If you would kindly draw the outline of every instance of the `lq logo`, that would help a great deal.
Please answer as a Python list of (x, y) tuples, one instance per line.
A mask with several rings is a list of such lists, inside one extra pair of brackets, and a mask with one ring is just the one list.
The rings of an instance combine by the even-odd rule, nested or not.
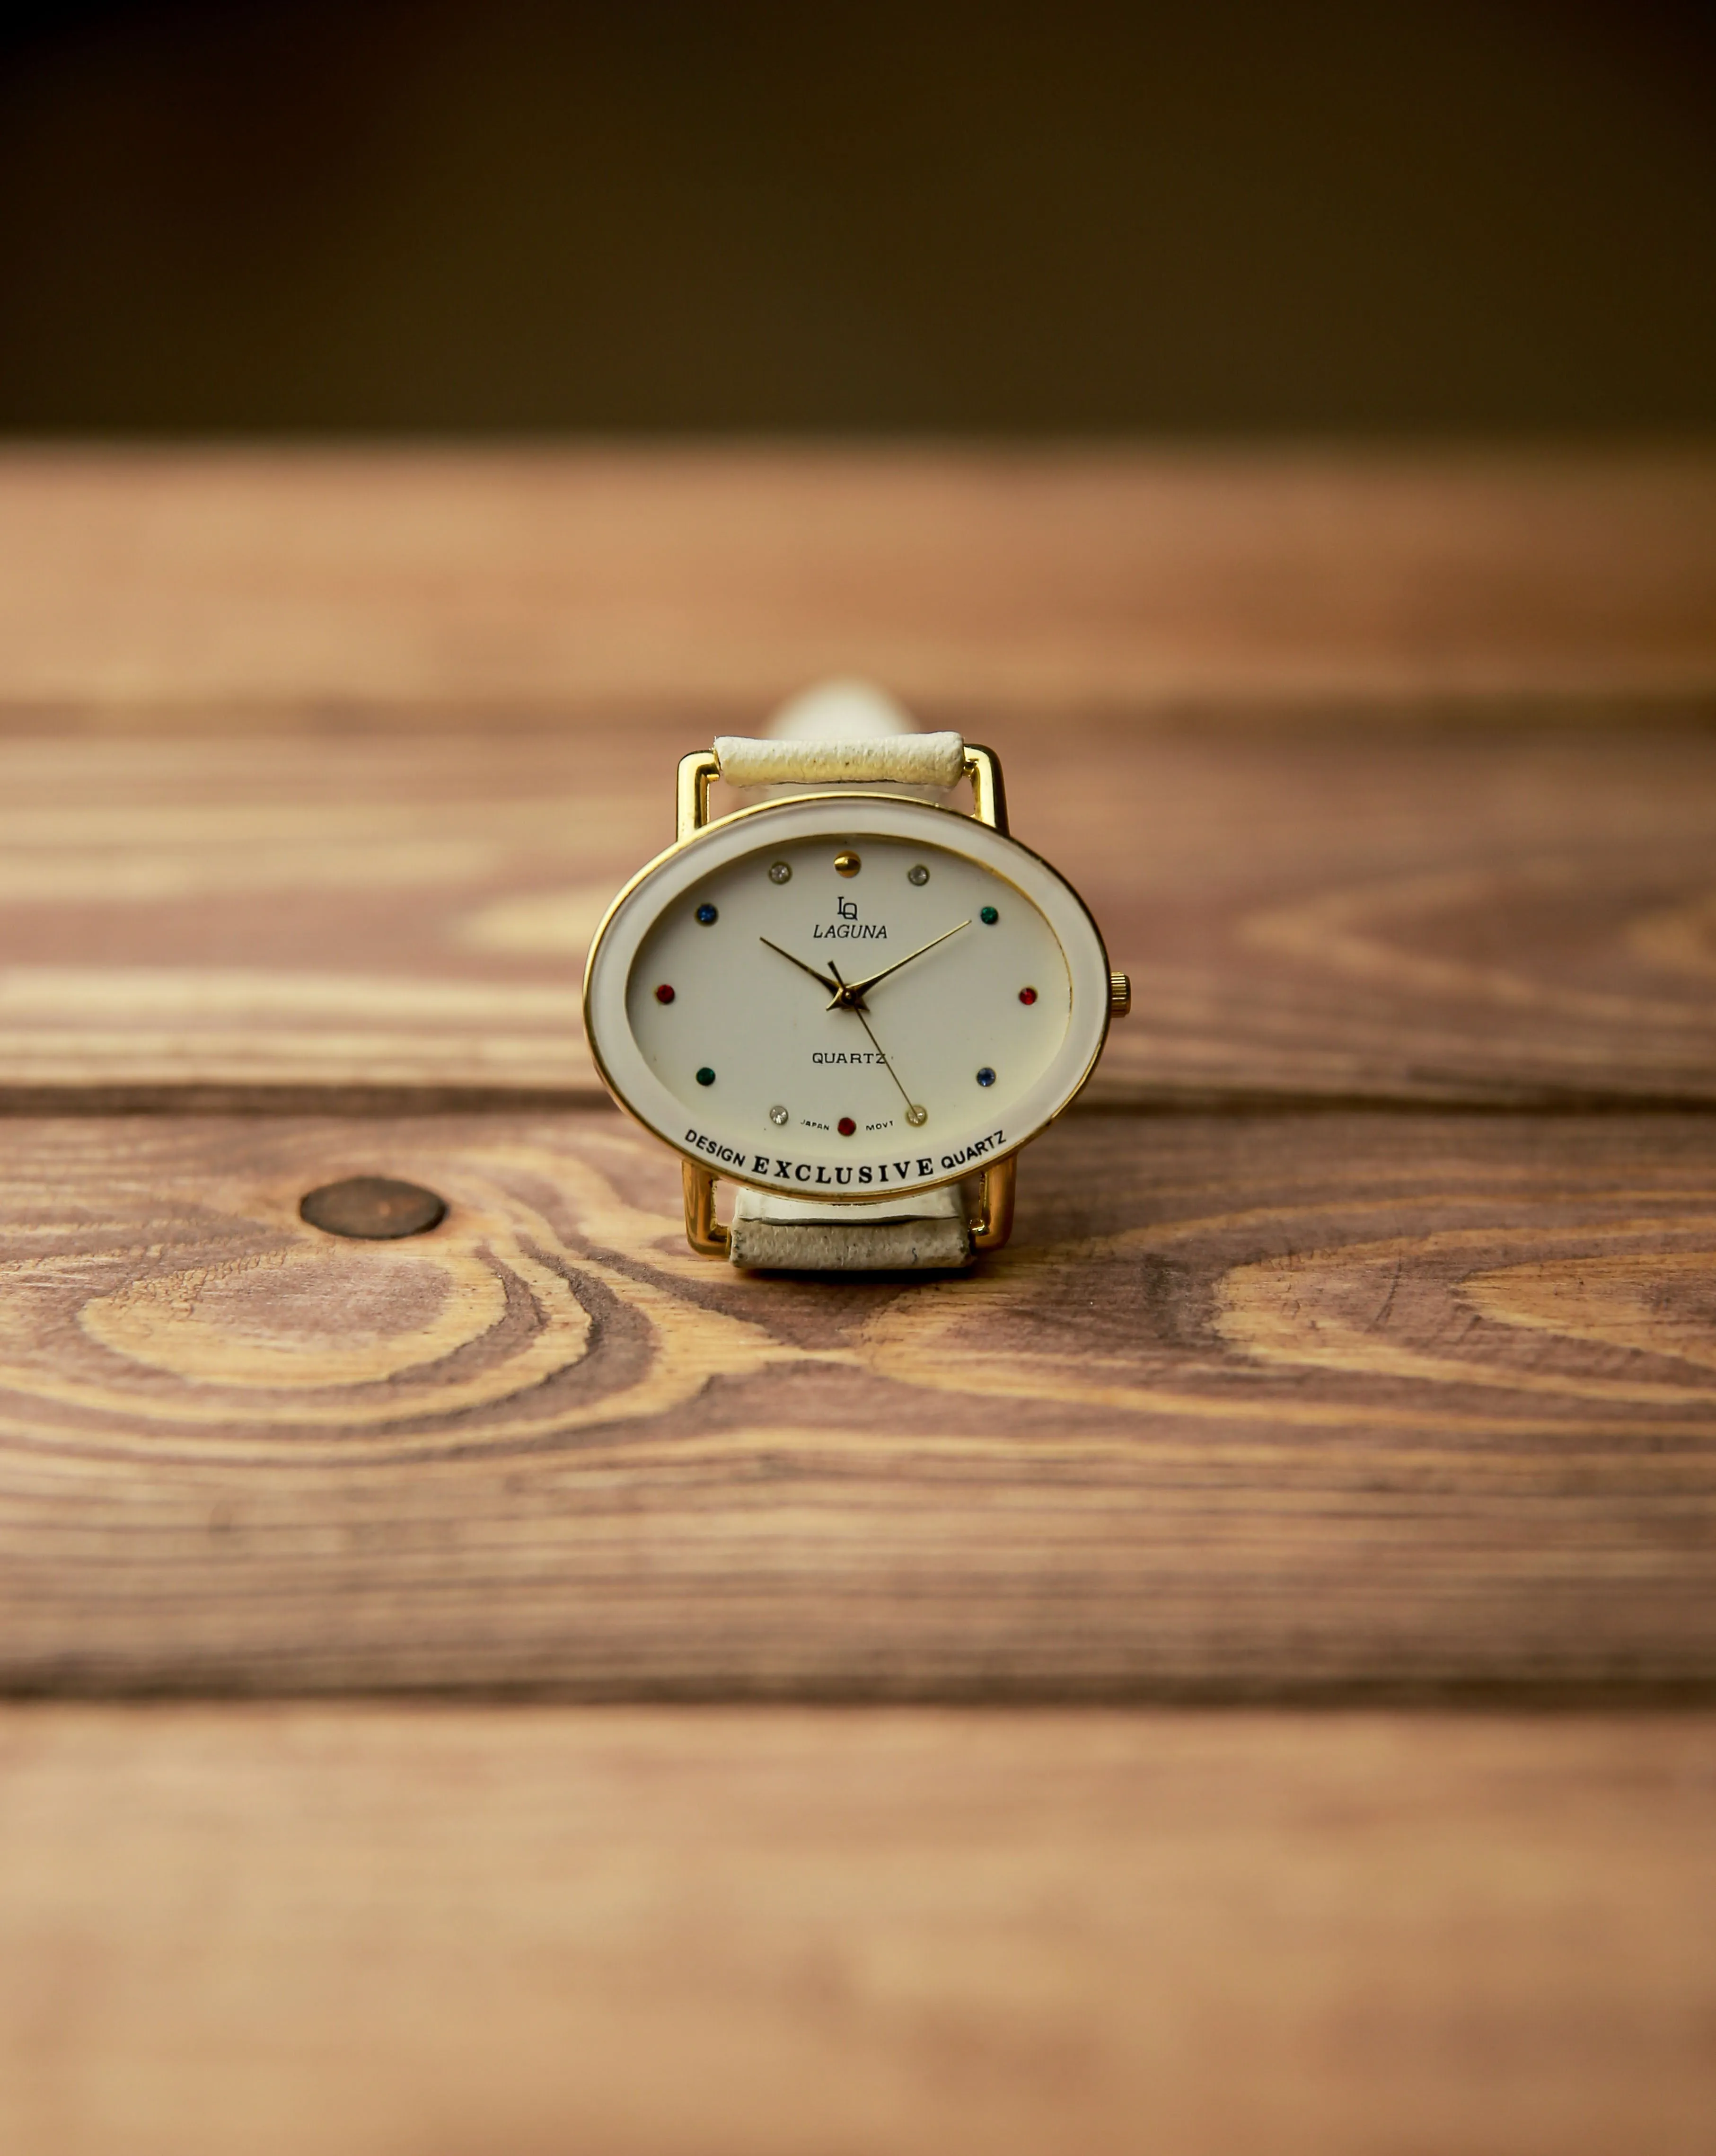
[(832, 923), (818, 923), (812, 929), (813, 940), (838, 939), (858, 940), (888, 940), (888, 930), (885, 925), (859, 922), (858, 901), (851, 898), (841, 897), (837, 901), (838, 919)]

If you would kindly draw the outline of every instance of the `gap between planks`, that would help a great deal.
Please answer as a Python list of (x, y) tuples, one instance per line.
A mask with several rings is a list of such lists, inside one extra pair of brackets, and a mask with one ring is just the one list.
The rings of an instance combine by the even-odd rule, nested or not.
[[(31, 1086), (0, 1085), (0, 1116), (33, 1118), (163, 1116), (330, 1117), (359, 1120), (490, 1114), (550, 1115), (618, 1111), (606, 1091), (595, 1086), (558, 1090), (433, 1085), (388, 1086), (93, 1083)], [(1716, 1100), (1703, 1093), (1621, 1093), (1610, 1091), (1541, 1090), (1476, 1098), (1465, 1094), (1297, 1092), (1238, 1087), (1186, 1090), (1141, 1088), (1132, 1096), (1088, 1098), (1074, 1102), (1057, 1122), (1106, 1116), (1118, 1120), (1195, 1116), (1383, 1115), (1556, 1118), (1606, 1116), (1702, 1115), (1716, 1111)]]

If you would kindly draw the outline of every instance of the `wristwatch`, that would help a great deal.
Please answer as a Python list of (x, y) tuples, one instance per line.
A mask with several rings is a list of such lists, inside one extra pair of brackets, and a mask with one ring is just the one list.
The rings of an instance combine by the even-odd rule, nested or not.
[[(588, 955), (582, 1009), (597, 1069), (620, 1106), (682, 1157), (686, 1234), (693, 1250), (747, 1268), (825, 1270), (961, 1267), (1008, 1240), (1017, 1152), (1065, 1110), (1093, 1073), (1112, 1019), (1130, 1008), (1126, 976), (1111, 971), (1100, 931), (1070, 883), (1008, 833), (1001, 769), (993, 752), (946, 732), (845, 741), (725, 738), (679, 761), (676, 842), (634, 875), (606, 912)], [(709, 793), (717, 776), (730, 787), (770, 789), (756, 803), (711, 821)], [(716, 1181), (737, 1186), (730, 1227), (716, 1219)], [(969, 781), (971, 814), (942, 798)]]

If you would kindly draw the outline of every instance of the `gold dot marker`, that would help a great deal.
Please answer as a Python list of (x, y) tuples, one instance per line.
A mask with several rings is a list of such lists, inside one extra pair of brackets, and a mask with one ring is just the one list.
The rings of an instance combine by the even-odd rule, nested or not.
[(853, 851), (843, 851), (836, 855), (833, 865), (838, 875), (848, 879), (858, 874), (862, 865), (861, 857)]

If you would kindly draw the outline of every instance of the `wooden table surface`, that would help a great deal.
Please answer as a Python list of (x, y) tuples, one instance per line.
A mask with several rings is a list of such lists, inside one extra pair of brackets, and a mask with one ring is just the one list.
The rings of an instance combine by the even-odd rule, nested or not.
[[(0, 482), (0, 2144), (27, 2152), (749, 2152), (1705, 2151), (1716, 2118), (1716, 456), (1375, 457), (743, 451), (5, 454)], [(672, 759), (818, 675), (857, 670), (1002, 753), (1019, 834), (1073, 873), (1136, 988), (1087, 1101), (1024, 1158), (1014, 1246), (955, 1281), (753, 1280), (691, 1258), (678, 1231), (676, 1167), (605, 1104), (578, 1029), (581, 957), (612, 888), (670, 835)], [(364, 1171), (408, 1176), (448, 1199), (443, 1228), (397, 1245), (336, 1241), (298, 1219), (304, 1190)]]

